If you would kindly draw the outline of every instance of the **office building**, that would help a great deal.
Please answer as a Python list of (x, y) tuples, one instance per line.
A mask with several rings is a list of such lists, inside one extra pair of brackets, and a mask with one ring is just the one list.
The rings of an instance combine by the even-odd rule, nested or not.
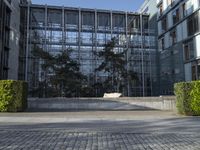
[(157, 0), (158, 16), (157, 14), (158, 32), (158, 37), (160, 57), (160, 76), (161, 94), (173, 94), (173, 84), (177, 82), (186, 81), (190, 81), (199, 79), (200, 71), (199, 63), (200, 51), (200, 37), (199, 33), (200, 27), (200, 18), (199, 14), (200, 2), (199, 0)]
[(0, 79), (11, 79), (18, 80), (19, 60), (19, 51), (21, 48), (19, 44), (20, 36), (20, 10), (20, 4), (25, 3), (26, 3), (26, 1), (14, 0), (0, 0)]
[(28, 34), (27, 43), (28, 43), (26, 51), (28, 52), (28, 64), (26, 72), (30, 87), (30, 91), (37, 89), (39, 82), (48, 78), (48, 76), (39, 66), (40, 62), (36, 59), (32, 53), (36, 48), (42, 49), (53, 54), (57, 54), (61, 51), (69, 48), (73, 49), (72, 56), (73, 59), (80, 63), (82, 73), (87, 76), (89, 83), (94, 83), (97, 81), (104, 81), (107, 75), (102, 72), (96, 73), (95, 70), (102, 61), (97, 59), (94, 53), (102, 50), (107, 42), (114, 36), (117, 40), (117, 45), (114, 50), (117, 52), (121, 52), (128, 49), (127, 55), (128, 67), (138, 74), (138, 80), (133, 83), (127, 83), (128, 87), (124, 93), (127, 96), (148, 96), (152, 95), (152, 86), (153, 78), (151, 69), (156, 65), (152, 58), (155, 57), (155, 47), (154, 30), (149, 30), (148, 15), (146, 14), (140, 14), (131, 12), (104, 10), (78, 8), (74, 8), (54, 6), (40, 5), (31, 4), (29, 5), (23, 5), (23, 8), (27, 10), (27, 23), (28, 27), (27, 36)]

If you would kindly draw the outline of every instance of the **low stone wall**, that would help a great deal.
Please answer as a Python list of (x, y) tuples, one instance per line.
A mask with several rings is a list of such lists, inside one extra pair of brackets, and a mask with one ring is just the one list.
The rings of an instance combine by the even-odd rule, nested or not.
[(175, 111), (176, 109), (176, 101), (175, 96), (165, 96), (163, 97), (132, 97), (112, 98), (58, 98), (29, 98), (28, 101), (28, 108), (31, 109), (54, 110), (146, 110), (151, 109), (164, 110), (168, 110)]

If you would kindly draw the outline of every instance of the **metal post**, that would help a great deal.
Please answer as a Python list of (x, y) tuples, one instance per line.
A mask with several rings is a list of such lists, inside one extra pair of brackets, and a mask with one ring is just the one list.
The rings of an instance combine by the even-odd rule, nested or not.
[(81, 14), (81, 8), (79, 8), (79, 27), (78, 31), (79, 29), (78, 34), (78, 59), (80, 64), (80, 56), (81, 42), (81, 26), (82, 24), (81, 17), (82, 19)]
[[(95, 19), (94, 17), (95, 21), (95, 52), (97, 52), (97, 25), (98, 27), (97, 20), (97, 11), (95, 8)], [(97, 74), (95, 71), (95, 81), (97, 84)], [(97, 59), (95, 55), (95, 68), (97, 65)], [(96, 97), (97, 95), (97, 88), (96, 91), (95, 90), (96, 93)]]
[(152, 86), (153, 81), (152, 80), (153, 76), (152, 78), (152, 58), (151, 54), (152, 54), (150, 50), (151, 44), (150, 45), (151, 39), (150, 41), (151, 33), (150, 29), (148, 29), (148, 43), (149, 47), (148, 51), (149, 59), (149, 69), (150, 83), (150, 87), (151, 91), (150, 95), (152, 96), (153, 87)]
[(27, 20), (27, 30), (26, 45), (26, 53), (25, 60), (26, 58), (25, 71), (25, 81), (29, 82), (28, 81), (28, 66), (29, 62), (28, 64), (29, 59), (28, 61), (29, 51), (29, 39), (30, 33), (29, 32), (30, 20), (29, 16), (30, 18), (30, 1), (28, 1), (28, 5)]
[[(97, 10), (95, 8), (95, 39), (94, 37), (95, 43), (95, 52), (97, 52)], [(97, 60), (96, 61), (95, 59), (95, 64), (98, 62), (96, 62)], [(96, 57), (94, 58), (96, 59)], [(95, 66), (95, 67), (96, 67), (97, 66)]]
[[(113, 17), (112, 10), (111, 9), (110, 14), (111, 18), (110, 16), (111, 25), (111, 40), (113, 37)], [(114, 86), (113, 83), (114, 83), (113, 74), (112, 75), (112, 88)]]
[[(128, 18), (127, 11), (125, 15), (126, 23), (126, 30), (125, 28), (126, 32), (126, 38), (125, 36), (126, 42), (126, 47), (127, 53), (126, 51), (127, 55), (126, 53), (127, 56), (126, 58), (127, 60), (127, 74), (128, 76), (129, 66), (129, 46), (128, 31)], [(127, 88), (127, 96), (130, 96), (130, 83), (129, 78), (127, 78), (128, 82), (127, 80), (128, 83)]]
[(47, 18), (47, 12), (48, 14), (47, 9), (47, 5), (45, 5), (45, 50), (47, 50), (47, 21), (48, 23)]
[[(45, 46), (44, 44), (45, 51), (47, 51), (47, 32), (48, 20), (47, 22), (48, 18), (47, 20), (48, 14), (47, 10), (48, 12), (47, 5), (45, 5), (45, 37), (44, 42)], [(45, 83), (45, 87), (43, 88), (45, 88), (44, 91), (44, 95), (42, 96), (46, 97), (47, 95), (47, 71), (45, 68), (44, 76), (45, 80), (44, 78)], [(45, 61), (44, 59), (43, 61)]]
[[(81, 41), (82, 16), (81, 16), (81, 8), (79, 8), (79, 26), (78, 26), (78, 62), (79, 62), (79, 64), (81, 64), (80, 51), (81, 50), (81, 43), (82, 41)], [(77, 94), (78, 92), (76, 92), (76, 97), (79, 97), (79, 95), (77, 96)], [(81, 66), (80, 66), (81, 67)], [(77, 91), (77, 90), (76, 90)]]
[(62, 50), (65, 50), (65, 9), (63, 5), (62, 10)]
[(113, 23), (112, 18), (113, 20), (112, 9), (110, 12), (110, 18), (111, 24), (110, 25), (111, 29), (110, 27), (111, 31), (111, 37), (112, 39), (113, 29)]
[(144, 71), (144, 48), (143, 43), (144, 45), (143, 41), (144, 43), (143, 36), (143, 17), (141, 13), (140, 18), (140, 27), (141, 31), (140, 29), (141, 35), (141, 51), (142, 57), (141, 55), (142, 59), (142, 88), (143, 98), (145, 95), (145, 79), (144, 74), (145, 76)]

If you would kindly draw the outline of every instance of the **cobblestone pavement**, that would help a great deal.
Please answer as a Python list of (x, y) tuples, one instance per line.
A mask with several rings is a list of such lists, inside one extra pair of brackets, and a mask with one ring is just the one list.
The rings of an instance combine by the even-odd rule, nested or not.
[[(126, 120), (126, 117), (123, 117), (123, 120), (117, 119), (115, 117), (104, 120), (97, 119), (95, 120), (85, 120), (86, 116), (85, 115), (84, 120), (66, 121), (66, 117), (65, 113), (59, 113), (58, 118), (63, 117), (63, 121), (57, 120), (61, 122), (54, 122), (54, 121), (45, 123), (39, 115), (31, 121), (25, 122), (20, 122), (20, 114), (0, 114), (0, 150), (7, 150), (19, 149), (30, 150), (94, 150), (200, 150), (200, 117), (175, 117), (167, 115), (163, 115), (161, 119), (156, 115), (155, 118), (142, 116), (139, 120), (133, 117)], [(6, 121), (1, 117), (8, 117)], [(52, 118), (56, 118), (56, 114), (54, 114)], [(51, 118), (52, 114), (49, 114), (49, 119)], [(41, 120), (36, 123), (34, 120)], [(30, 113), (26, 115), (30, 117)], [(12, 122), (13, 118), (15, 122)], [(25, 114), (21, 116), (26, 116)], [(45, 117), (47, 120), (47, 115)], [(18, 119), (18, 122), (15, 121)]]
[(52, 149), (61, 150), (65, 149), (68, 150), (134, 150), (132, 149), (139, 150), (173, 150), (171, 149), (178, 150), (191, 150), (200, 148), (200, 135), (194, 134), (176, 134), (172, 133), (158, 134), (146, 134), (142, 133), (142, 134), (136, 133), (138, 134), (130, 133), (96, 133), (92, 132), (82, 133), (78, 132), (50, 131), (30, 131), (32, 130), (20, 131), (16, 130), (14, 131), (10, 131), (0, 130), (0, 149), (4, 150), (9, 149), (22, 149), (37, 150), (35, 149), (48, 150)]

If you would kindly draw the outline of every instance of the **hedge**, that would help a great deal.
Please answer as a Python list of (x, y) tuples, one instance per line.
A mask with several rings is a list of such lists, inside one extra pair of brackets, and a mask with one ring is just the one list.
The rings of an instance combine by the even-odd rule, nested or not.
[(193, 81), (191, 82), (186, 82), (176, 83), (174, 86), (174, 91), (176, 96), (177, 102), (177, 108), (179, 113), (181, 114), (188, 115), (192, 115), (196, 116), (197, 114), (199, 117), (200, 113), (200, 81)]
[(5, 80), (0, 80), (0, 112), (11, 112), (24, 111), (27, 107), (27, 99), (28, 85), (27, 83), (23, 81)]

